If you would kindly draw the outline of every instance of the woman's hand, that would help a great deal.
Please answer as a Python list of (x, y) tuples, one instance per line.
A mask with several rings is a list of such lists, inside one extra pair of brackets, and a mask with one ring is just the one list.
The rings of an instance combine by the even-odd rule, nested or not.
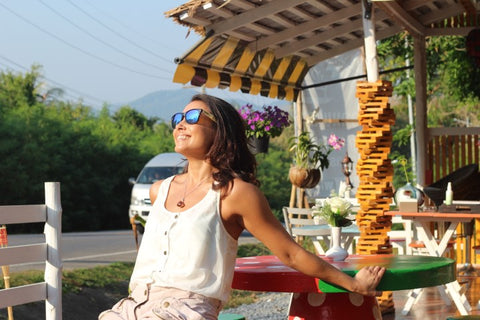
[(377, 266), (368, 266), (362, 268), (355, 276), (356, 284), (356, 288), (355, 292), (363, 295), (370, 296), (379, 296), (383, 293), (380, 291), (376, 291), (376, 287), (377, 287), (385, 271), (385, 268)]

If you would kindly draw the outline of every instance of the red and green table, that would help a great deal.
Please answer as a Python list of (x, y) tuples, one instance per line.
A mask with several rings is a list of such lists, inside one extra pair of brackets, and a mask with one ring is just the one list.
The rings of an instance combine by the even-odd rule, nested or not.
[[(303, 274), (286, 266), (275, 256), (254, 256), (256, 257), (237, 258), (232, 288), (242, 290), (272, 292), (289, 292), (293, 293), (290, 304), (288, 320), (300, 320), (333, 319), (337, 320), (350, 319), (381, 319), (382, 317), (375, 297), (370, 297), (348, 292), (342, 288)], [(455, 261), (448, 258), (427, 256), (389, 255), (351, 255), (344, 261), (336, 262), (325, 259), (344, 272), (353, 276), (364, 266), (375, 265), (386, 267), (386, 271), (377, 289), (391, 291), (435, 286), (456, 281)]]

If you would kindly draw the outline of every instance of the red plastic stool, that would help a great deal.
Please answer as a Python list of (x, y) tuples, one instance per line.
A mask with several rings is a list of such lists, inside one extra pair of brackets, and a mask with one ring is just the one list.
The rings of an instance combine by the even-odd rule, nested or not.
[(375, 297), (361, 295), (354, 293), (293, 293), (292, 300), (296, 300), (294, 305), (291, 302), (288, 319), (289, 320), (319, 319), (320, 314), (322, 320), (349, 320), (353, 319), (372, 320), (382, 319), (381, 311)]

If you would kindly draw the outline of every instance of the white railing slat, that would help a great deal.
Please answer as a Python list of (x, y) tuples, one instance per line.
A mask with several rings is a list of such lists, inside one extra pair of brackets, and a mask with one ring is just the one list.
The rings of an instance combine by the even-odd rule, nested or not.
[(0, 309), (38, 301), (45, 300), (45, 320), (62, 320), (62, 275), (61, 242), (61, 220), (62, 210), (60, 198), (60, 182), (45, 182), (45, 204), (39, 205), (28, 205), (0, 206), (0, 224), (11, 224), (45, 222), (45, 242), (33, 244), (0, 248), (0, 265), (5, 266), (23, 263), (38, 262), (46, 263), (44, 276), (45, 282), (37, 283), (0, 290)]
[(40, 244), (25, 245), (19, 246), (15, 246), (0, 248), (0, 265), (10, 265), (30, 262), (45, 261), (47, 256), (47, 243), (38, 243)]
[(37, 283), (5, 289), (0, 290), (0, 309), (5, 308), (10, 306), (14, 306), (28, 303), (38, 301), (45, 300), (47, 297), (47, 286), (46, 282)]
[(0, 224), (13, 224), (24, 223), (45, 222), (47, 218), (46, 204), (42, 204), (40, 205), (24, 205), (4, 206), (0, 206)]

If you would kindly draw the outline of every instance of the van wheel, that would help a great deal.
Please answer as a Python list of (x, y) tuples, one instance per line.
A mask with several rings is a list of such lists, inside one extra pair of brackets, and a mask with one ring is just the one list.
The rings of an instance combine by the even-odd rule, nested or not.
[(137, 231), (141, 234), (143, 235), (144, 231), (144, 226), (141, 224), (136, 224)]

